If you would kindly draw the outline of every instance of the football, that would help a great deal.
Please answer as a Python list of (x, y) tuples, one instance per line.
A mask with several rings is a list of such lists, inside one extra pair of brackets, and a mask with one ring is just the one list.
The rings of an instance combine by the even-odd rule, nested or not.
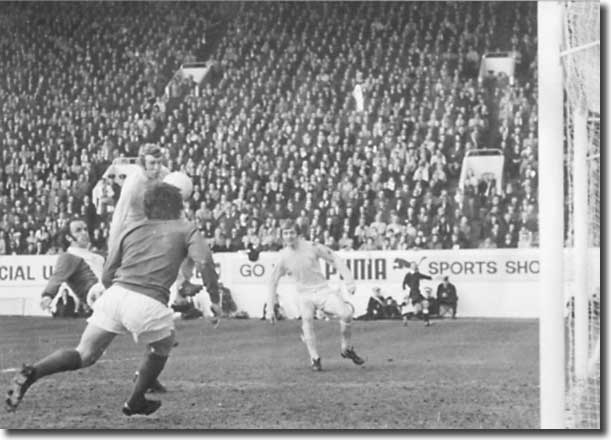
[(192, 194), (193, 190), (193, 185), (190, 177), (186, 174), (182, 172), (172, 172), (163, 179), (164, 182), (172, 185), (176, 187), (180, 190), (183, 200), (187, 200)]

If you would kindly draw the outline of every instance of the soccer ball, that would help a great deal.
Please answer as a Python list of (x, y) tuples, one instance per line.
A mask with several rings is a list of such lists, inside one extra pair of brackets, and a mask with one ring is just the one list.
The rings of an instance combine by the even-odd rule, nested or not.
[(178, 188), (182, 196), (183, 200), (187, 200), (191, 197), (193, 190), (193, 184), (190, 177), (186, 174), (182, 172), (173, 172), (164, 177), (163, 181)]

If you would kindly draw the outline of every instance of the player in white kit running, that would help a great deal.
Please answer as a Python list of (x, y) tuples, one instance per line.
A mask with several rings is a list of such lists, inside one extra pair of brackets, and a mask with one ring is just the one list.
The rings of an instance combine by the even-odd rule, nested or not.
[[(277, 287), (280, 278), (285, 275), (291, 275), (296, 280), (299, 306), (302, 322), (302, 339), (306, 345), (310, 356), (313, 370), (318, 372), (322, 369), (320, 357), (318, 353), (313, 324), (316, 311), (320, 310), (327, 314), (336, 316), (340, 320), (341, 343), (341, 356), (350, 359), (357, 365), (363, 364), (364, 360), (356, 354), (351, 344), (351, 326), (354, 309), (352, 305), (344, 300), (339, 289), (335, 289), (330, 286), (321, 269), (319, 259), (325, 260), (339, 272), (350, 294), (355, 294), (355, 284), (352, 275), (343, 261), (331, 251), (328, 247), (307, 241), (298, 236), (297, 227), (293, 221), (289, 221), (283, 228), (282, 235), (285, 246), (279, 253), (279, 259), (272, 273), (270, 282), (268, 304), (272, 311), (278, 302)], [(275, 314), (271, 312), (270, 321), (275, 324)]]

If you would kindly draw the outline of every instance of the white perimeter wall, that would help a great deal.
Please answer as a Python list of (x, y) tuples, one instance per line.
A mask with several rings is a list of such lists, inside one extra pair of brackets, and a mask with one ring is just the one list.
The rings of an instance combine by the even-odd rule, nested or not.
[[(431, 286), (434, 291), (444, 275), (448, 275), (457, 288), (459, 299), (459, 317), (537, 317), (539, 313), (539, 295), (538, 291), (539, 249), (499, 249), (495, 250), (392, 251), (348, 252), (339, 254), (351, 268), (357, 282), (357, 293), (348, 299), (354, 304), (357, 316), (365, 312), (368, 299), (374, 286), (379, 286), (386, 296), (394, 296), (400, 303), (406, 293), (401, 286), (408, 262), (418, 262), (421, 273), (432, 275), (433, 281), (422, 281), (422, 286)], [(57, 256), (0, 256), (0, 315), (46, 315), (39, 308), (40, 294), (54, 267)], [(249, 261), (245, 253), (219, 253), (214, 255), (221, 281), (231, 289), (235, 301), (240, 309), (246, 311), (252, 317), (260, 317), (267, 297), (267, 282), (276, 258), (276, 253), (262, 253), (256, 263)], [(294, 286), (290, 278), (284, 278), (279, 285), (280, 303), (291, 317), (297, 315)], [(324, 262), (321, 266), (333, 284), (341, 285), (339, 278)], [(599, 268), (599, 249), (591, 252), (592, 264)]]

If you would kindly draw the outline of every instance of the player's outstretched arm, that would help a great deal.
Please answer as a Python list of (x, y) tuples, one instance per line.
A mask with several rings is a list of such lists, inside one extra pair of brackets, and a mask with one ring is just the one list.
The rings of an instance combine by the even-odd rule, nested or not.
[(345, 284), (347, 289), (350, 294), (354, 294), (356, 289), (355, 285), (355, 281), (349, 269), (343, 260), (335, 253), (331, 249), (326, 246), (317, 244), (315, 247), (316, 253), (318, 257), (323, 259), (335, 268), (340, 275)]
[(432, 277), (428, 275), (420, 273), (418, 274), (420, 279), (432, 280)]
[(41, 308), (46, 311), (50, 309), (52, 305), (52, 300), (55, 298), (59, 291), (60, 286), (70, 278), (75, 271), (77, 267), (71, 254), (65, 252), (58, 257), (53, 273), (50, 278), (41, 295)]
[(119, 198), (114, 209), (109, 230), (108, 243), (108, 248), (110, 253), (111, 248), (115, 247), (117, 241), (122, 231), (126, 224), (126, 220), (128, 215), (135, 191), (142, 191), (143, 189), (137, 187), (144, 185), (141, 172), (135, 172), (127, 177), (122, 186)]
[(103, 267), (103, 269), (101, 281), (105, 288), (109, 288), (112, 284), (116, 272), (119, 268), (121, 263), (121, 243), (119, 238), (113, 247), (109, 248), (108, 252), (108, 256)]

